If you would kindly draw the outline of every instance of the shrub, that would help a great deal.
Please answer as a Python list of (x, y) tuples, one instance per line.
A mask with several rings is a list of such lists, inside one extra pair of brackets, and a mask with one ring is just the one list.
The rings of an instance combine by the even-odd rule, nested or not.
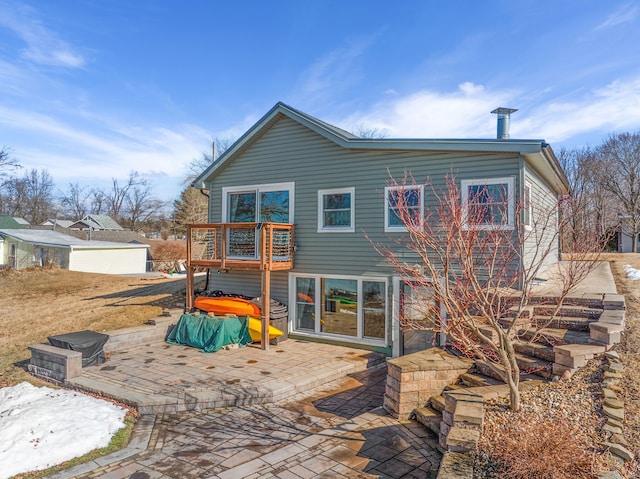
[(576, 479), (596, 477), (594, 473), (595, 454), (590, 450), (588, 441), (578, 429), (562, 419), (541, 419), (530, 417), (511, 417), (512, 420), (503, 424), (495, 430), (494, 442), (491, 444), (489, 453), (492, 461), (501, 471), (499, 477), (510, 479)]

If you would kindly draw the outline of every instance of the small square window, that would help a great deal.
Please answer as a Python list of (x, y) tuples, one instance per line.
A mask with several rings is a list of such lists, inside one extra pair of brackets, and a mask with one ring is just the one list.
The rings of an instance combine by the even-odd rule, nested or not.
[(318, 232), (355, 232), (355, 187), (347, 188), (318, 191)]
[(385, 232), (400, 231), (407, 231), (407, 227), (406, 223), (409, 222), (414, 225), (421, 225), (423, 216), (423, 186), (407, 186), (403, 187), (385, 187)]
[(464, 219), (465, 229), (512, 229), (514, 225), (514, 199), (513, 194), (514, 186), (514, 178), (495, 178), (497, 179), (465, 180), (461, 182), (462, 204)]

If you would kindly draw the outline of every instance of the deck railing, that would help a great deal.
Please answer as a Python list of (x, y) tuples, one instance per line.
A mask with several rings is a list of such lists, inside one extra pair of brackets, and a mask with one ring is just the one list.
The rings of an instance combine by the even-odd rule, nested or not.
[(223, 270), (287, 270), (293, 268), (294, 245), (294, 225), (266, 222), (264, 223), (228, 223), (194, 224), (187, 226), (187, 266), (193, 268), (197, 267), (212, 268)]

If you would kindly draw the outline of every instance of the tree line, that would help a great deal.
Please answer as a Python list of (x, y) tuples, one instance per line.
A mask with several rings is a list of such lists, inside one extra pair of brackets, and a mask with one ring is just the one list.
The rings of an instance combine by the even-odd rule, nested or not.
[(600, 237), (611, 237), (613, 242), (608, 249), (614, 250), (618, 247), (615, 243), (618, 231), (622, 231), (632, 239), (632, 252), (638, 252), (638, 236), (640, 232), (640, 132), (612, 134), (598, 146), (573, 149), (560, 149), (557, 156), (569, 180), (572, 192), (572, 208), (567, 213), (571, 219), (573, 231), (586, 231), (596, 234)]
[(216, 140), (217, 152), (205, 153), (188, 164), (183, 183), (185, 187), (178, 198), (172, 202), (161, 201), (155, 194), (151, 182), (135, 171), (131, 171), (126, 180), (112, 179), (109, 187), (94, 187), (70, 182), (64, 190), (57, 189), (53, 178), (46, 169), (24, 171), (22, 165), (12, 157), (9, 147), (0, 147), (0, 214), (23, 218), (33, 225), (40, 225), (50, 219), (78, 220), (89, 214), (102, 214), (110, 216), (125, 228), (146, 233), (159, 232), (165, 239), (170, 235), (183, 235), (189, 223), (202, 223), (207, 221), (208, 197), (199, 190), (188, 185), (210, 165), (214, 159), (233, 143), (232, 139)]
[(112, 177), (110, 188), (91, 187), (71, 182), (64, 191), (57, 190), (53, 178), (46, 169), (33, 169), (22, 172), (22, 166), (11, 158), (7, 150), (3, 148), (0, 163), (0, 168), (3, 172), (0, 178), (0, 213), (23, 218), (33, 225), (39, 225), (50, 219), (78, 220), (89, 214), (101, 214), (110, 216), (124, 227), (134, 230), (151, 230), (166, 222), (167, 203), (159, 199), (154, 195), (151, 183), (136, 171), (131, 171), (127, 179), (123, 181)]

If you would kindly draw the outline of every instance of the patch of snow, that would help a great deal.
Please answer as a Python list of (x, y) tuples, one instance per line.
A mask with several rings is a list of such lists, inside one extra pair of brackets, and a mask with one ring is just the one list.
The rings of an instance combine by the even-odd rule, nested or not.
[(629, 265), (626, 265), (624, 269), (628, 278), (635, 281), (636, 280), (640, 280), (640, 270), (633, 268)]
[(26, 382), (13, 386), (0, 389), (0, 479), (4, 479), (20, 473), (44, 469), (85, 454), (95, 449), (108, 446), (112, 436), (124, 425), (126, 410), (109, 402), (74, 391), (60, 390), (44, 387), (36, 387)]

